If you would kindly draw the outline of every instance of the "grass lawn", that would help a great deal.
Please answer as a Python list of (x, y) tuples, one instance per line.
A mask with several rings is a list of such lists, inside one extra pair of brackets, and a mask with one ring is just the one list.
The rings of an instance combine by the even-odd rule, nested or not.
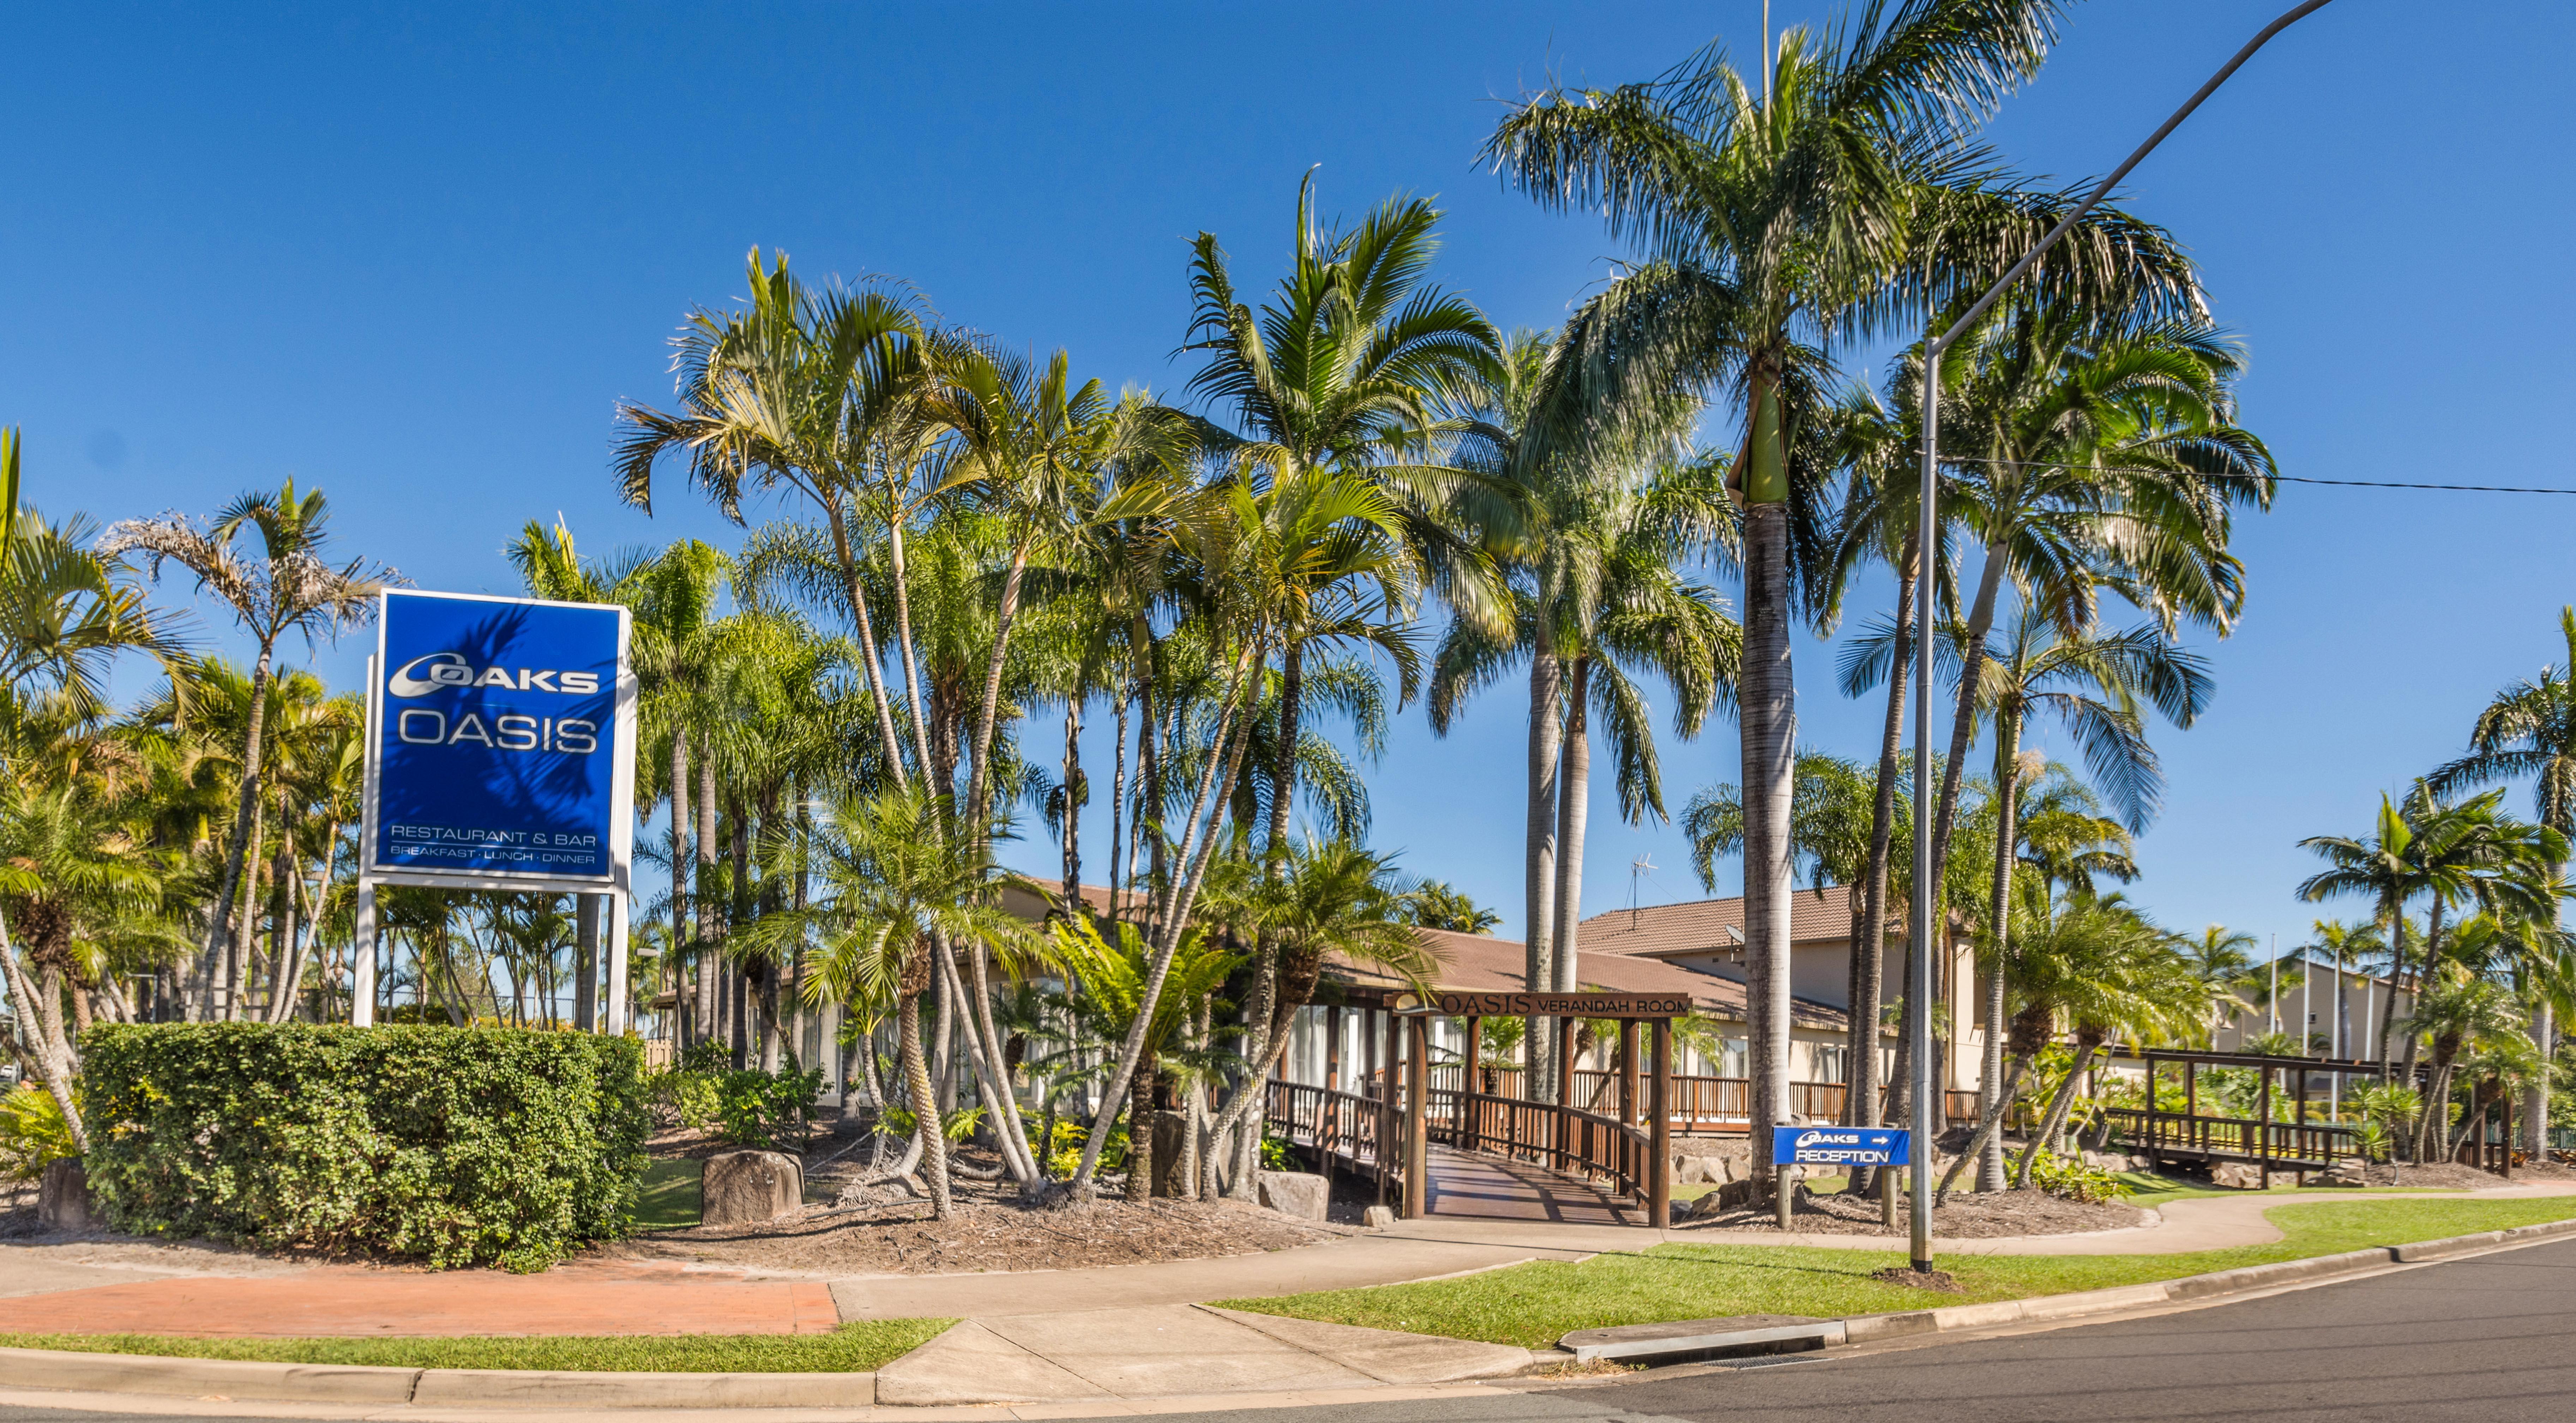
[(1218, 1303), (1242, 1310), (1538, 1348), (1575, 1329), (1759, 1313), (1829, 1317), (2052, 1294), (2153, 1281), (2256, 1264), (2551, 1221), (2576, 1215), (2576, 1200), (2544, 1198), (2528, 1200), (2395, 1199), (2279, 1206), (2266, 1213), (2286, 1237), (2275, 1244), (2161, 1256), (1949, 1256), (1939, 1261), (1966, 1289), (1955, 1296), (1887, 1285), (1869, 1278), (1877, 1270), (1906, 1263), (1903, 1253), (1807, 1247), (1660, 1245), (1643, 1252), (1606, 1253), (1580, 1263), (1537, 1262), (1450, 1280)]
[(701, 1218), (704, 1162), (684, 1159), (648, 1162), (641, 1180), (636, 1220), (639, 1230), (671, 1229), (697, 1225)]
[(624, 1372), (870, 1372), (926, 1342), (957, 1321), (950, 1319), (900, 1319), (846, 1323), (828, 1335), (777, 1334), (569, 1337), (214, 1339), (138, 1334), (0, 1334), (0, 1347), (268, 1362), (432, 1368), (507, 1369)]

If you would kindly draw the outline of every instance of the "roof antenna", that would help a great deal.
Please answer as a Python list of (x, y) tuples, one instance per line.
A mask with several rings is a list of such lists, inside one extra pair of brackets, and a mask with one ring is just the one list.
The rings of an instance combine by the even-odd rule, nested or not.
[(1640, 856), (1631, 865), (1631, 932), (1636, 930), (1639, 911), (1639, 887), (1642, 877), (1650, 874), (1658, 867), (1652, 866), (1650, 854)]

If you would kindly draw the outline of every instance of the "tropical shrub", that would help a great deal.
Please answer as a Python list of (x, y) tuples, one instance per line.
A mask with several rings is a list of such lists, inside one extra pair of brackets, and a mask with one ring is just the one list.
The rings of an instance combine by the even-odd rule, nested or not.
[(712, 1080), (720, 1138), (733, 1145), (770, 1148), (801, 1154), (824, 1074), (818, 1069), (798, 1070), (792, 1061), (775, 1073), (750, 1068), (717, 1074)]
[(92, 1128), (87, 1177), (111, 1225), (130, 1233), (392, 1255), (446, 1268), (480, 1264), (538, 1270), (586, 1243), (623, 1234), (631, 1224), (648, 1122), (641, 1045), (633, 1039), (515, 1029), (223, 1024), (95, 1025), (85, 1036), (84, 1107)]
[(653, 1073), (649, 1079), (648, 1096), (657, 1124), (696, 1130), (715, 1125), (719, 1119), (720, 1098), (713, 1074), (679, 1069), (671, 1069)]
[(36, 1181), (50, 1162), (79, 1155), (76, 1140), (57, 1100), (47, 1091), (31, 1085), (23, 1085), (0, 1096), (0, 1180)]
[(2114, 1171), (2086, 1164), (2080, 1157), (2063, 1156), (2043, 1148), (2039, 1152), (2031, 1170), (2031, 1183), (2047, 1194), (2082, 1203), (2106, 1203), (2128, 1195), (2128, 1187)]

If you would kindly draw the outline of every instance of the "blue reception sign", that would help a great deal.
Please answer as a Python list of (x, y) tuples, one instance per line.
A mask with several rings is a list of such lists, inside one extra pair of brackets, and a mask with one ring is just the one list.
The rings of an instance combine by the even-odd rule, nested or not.
[(369, 871), (383, 878), (442, 875), (608, 882), (622, 880), (632, 784), (631, 716), (622, 719), (628, 614), (616, 607), (389, 590), (384, 594), (372, 701)]
[(1902, 1129), (1828, 1127), (1774, 1127), (1773, 1161), (1780, 1164), (1803, 1164), (1816, 1163), (1897, 1166), (1910, 1164), (1910, 1131)]

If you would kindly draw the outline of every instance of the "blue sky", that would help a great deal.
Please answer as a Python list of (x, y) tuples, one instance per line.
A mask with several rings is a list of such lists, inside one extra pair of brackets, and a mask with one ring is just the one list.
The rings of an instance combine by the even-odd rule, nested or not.
[[(1543, 214), (1468, 163), (1507, 99), (1551, 73), (1598, 84), (1645, 77), (1716, 35), (1754, 51), (1759, 0), (1690, 5), (1032, 6), (49, 7), (17, 16), (0, 120), (9, 135), (9, 219), (0, 225), (0, 419), (26, 427), (30, 501), (107, 520), (169, 508), (195, 512), (292, 474), (333, 494), (347, 550), (387, 559), (425, 588), (513, 591), (500, 548), (526, 519), (565, 517), (589, 551), (728, 530), (676, 485), (651, 519), (617, 504), (605, 468), (615, 399), (668, 397), (664, 341), (689, 305), (730, 299), (750, 245), (785, 248), (809, 273), (892, 273), (920, 285), (946, 317), (1042, 350), (1068, 346), (1081, 373), (1177, 391), (1188, 238), (1218, 232), (1248, 286), (1279, 270), (1299, 175), (1317, 163), (1326, 205), (1351, 215), (1397, 191), (1435, 195), (1448, 215), (1440, 276), (1507, 327), (1556, 323), (1618, 254), (1595, 222)], [(2560, 249), (2571, 212), (2563, 85), (2576, 11), (2540, 2), (2426, 7), (2340, 0), (2268, 48), (2131, 179), (2129, 203), (2194, 249), (2223, 318), (2251, 349), (2244, 415), (2292, 475), (2576, 487), (2555, 423), (2571, 290)], [(2453, 753), (2488, 695), (2553, 658), (2576, 499), (2287, 487), (2274, 512), (2241, 525), (2253, 596), (2241, 631), (2210, 647), (2220, 690), (2198, 728), (2157, 735), (2172, 785), (2134, 896), (2177, 927), (2220, 921), (2296, 944), (2316, 910), (2293, 899), (2302, 835), (2363, 829), (2379, 795)], [(2111, 166), (2277, 7), (2203, 0), (2103, 0), (2071, 7), (2057, 57), (1990, 130), (2022, 168), (2069, 179)], [(1377, 842), (1519, 920), (1521, 706), (1497, 694), (1439, 741), (1409, 712), (1373, 777)], [(1632, 860), (1651, 855), (1645, 903), (1699, 895), (1670, 826), (1620, 827), (1606, 789), (1596, 800), (1587, 904), (1625, 906)], [(1834, 695), (1828, 649), (1804, 644), (1799, 665), (1803, 740), (1867, 755), (1877, 711)], [(1736, 774), (1731, 726), (1665, 749), (1670, 802)], [(365, 637), (315, 657), (336, 683), (355, 683)], [(1016, 858), (1043, 871), (1054, 851), (1034, 838)], [(1832, 13), (1780, 0), (1782, 24)]]

